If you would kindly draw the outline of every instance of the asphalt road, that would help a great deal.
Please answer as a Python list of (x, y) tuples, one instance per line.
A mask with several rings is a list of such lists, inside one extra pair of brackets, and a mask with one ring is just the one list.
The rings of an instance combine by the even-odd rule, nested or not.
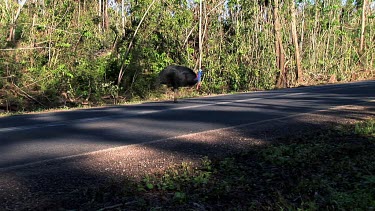
[(57, 112), (38, 114), (20, 115), (0, 118), (0, 170), (4, 170), (28, 165), (49, 160), (56, 160), (110, 148), (127, 145), (156, 141), (209, 130), (232, 127), (245, 124), (253, 124), (280, 119), (305, 113), (310, 113), (331, 108), (336, 106), (364, 104), (375, 100), (375, 81), (364, 81), (353, 83), (299, 88), (257, 92), (188, 99), (181, 99), (179, 103), (164, 102), (146, 103), (142, 104)]

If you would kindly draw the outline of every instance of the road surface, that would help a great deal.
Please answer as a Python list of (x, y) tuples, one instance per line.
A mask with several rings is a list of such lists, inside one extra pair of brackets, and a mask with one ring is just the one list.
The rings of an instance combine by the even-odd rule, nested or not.
[(365, 104), (375, 100), (375, 81), (362, 81), (353, 83), (319, 86), (256, 92), (188, 99), (182, 99), (176, 104), (169, 102), (159, 102), (68, 111), (53, 112), (49, 113), (21, 115), (0, 118), (0, 170), (19, 168), (42, 162), (79, 156), (83, 154), (116, 147), (163, 140), (183, 135), (222, 128), (234, 127), (240, 125), (261, 123), (323, 110), (342, 105), (356, 105)]

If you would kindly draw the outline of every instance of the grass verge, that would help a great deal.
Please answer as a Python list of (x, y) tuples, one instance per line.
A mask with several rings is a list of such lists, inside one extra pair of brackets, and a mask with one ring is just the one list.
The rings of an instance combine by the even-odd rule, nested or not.
[(159, 174), (149, 175), (139, 183), (128, 182), (125, 184), (108, 187), (93, 191), (90, 195), (89, 201), (80, 205), (84, 209), (96, 208), (128, 210), (291, 210), (374, 210), (375, 203), (375, 119), (353, 125), (341, 125), (328, 130), (315, 131), (311, 133), (281, 138), (271, 144), (251, 149), (245, 153), (238, 154), (218, 160), (203, 158), (200, 165), (196, 166), (186, 163), (174, 166)]

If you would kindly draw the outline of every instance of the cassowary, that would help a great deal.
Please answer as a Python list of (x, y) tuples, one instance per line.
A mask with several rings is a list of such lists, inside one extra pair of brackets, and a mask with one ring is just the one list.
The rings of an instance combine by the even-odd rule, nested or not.
[(171, 65), (169, 66), (168, 66), (160, 72), (159, 77), (159, 82), (168, 86), (166, 87), (172, 87), (174, 92), (174, 101), (176, 104), (177, 100), (177, 96), (179, 87), (184, 87), (197, 85), (196, 89), (199, 89), (201, 81), (202, 74), (202, 70), (199, 70), (197, 75), (192, 69), (183, 66)]

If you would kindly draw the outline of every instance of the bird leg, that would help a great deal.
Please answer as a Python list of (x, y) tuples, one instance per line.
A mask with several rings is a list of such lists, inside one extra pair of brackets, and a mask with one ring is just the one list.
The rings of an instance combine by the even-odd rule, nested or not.
[(178, 89), (174, 89), (174, 103), (177, 103)]

